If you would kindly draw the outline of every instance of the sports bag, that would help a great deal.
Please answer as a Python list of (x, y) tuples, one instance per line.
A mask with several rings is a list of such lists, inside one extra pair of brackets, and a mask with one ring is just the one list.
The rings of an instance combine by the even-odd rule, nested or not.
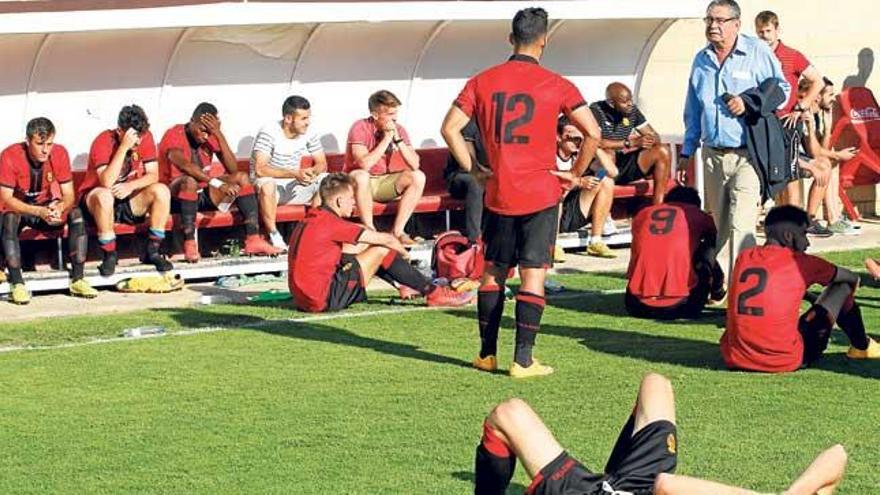
[(455, 230), (450, 230), (439, 235), (436, 239), (432, 256), (432, 267), (437, 277), (452, 280), (463, 278), (479, 280), (482, 275), (485, 263), (482, 243), (471, 244), (466, 236)]

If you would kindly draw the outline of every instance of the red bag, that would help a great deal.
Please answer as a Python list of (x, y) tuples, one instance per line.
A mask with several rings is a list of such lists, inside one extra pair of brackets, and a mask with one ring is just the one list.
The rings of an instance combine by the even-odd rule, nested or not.
[(466, 278), (479, 281), (484, 270), (485, 262), (482, 243), (473, 244), (469, 243), (468, 239), (458, 231), (451, 230), (441, 234), (436, 238), (432, 258), (432, 267), (438, 278), (445, 278), (451, 281), (460, 278)]

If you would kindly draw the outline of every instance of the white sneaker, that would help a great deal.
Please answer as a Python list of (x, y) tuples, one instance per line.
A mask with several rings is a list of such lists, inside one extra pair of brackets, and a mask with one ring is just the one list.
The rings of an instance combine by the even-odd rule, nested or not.
[(288, 247), (287, 245), (278, 231), (275, 231), (269, 234), (269, 241), (275, 248), (287, 251)]
[(609, 216), (607, 216), (605, 222), (603, 226), (603, 231), (602, 233), (603, 237), (611, 236), (617, 234), (619, 232), (613, 219)]

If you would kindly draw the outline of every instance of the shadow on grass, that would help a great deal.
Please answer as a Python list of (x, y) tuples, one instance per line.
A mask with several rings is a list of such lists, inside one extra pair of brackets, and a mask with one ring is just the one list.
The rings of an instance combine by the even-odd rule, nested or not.
[(471, 368), (471, 363), (459, 359), (422, 350), (416, 345), (387, 341), (357, 334), (347, 330), (316, 321), (268, 320), (257, 316), (217, 314), (192, 308), (175, 308), (162, 310), (167, 313), (183, 327), (194, 328), (210, 326), (239, 327), (246, 330), (251, 330), (273, 335), (308, 341), (320, 342), (371, 350), (393, 356), (467, 368)]
[[(549, 306), (568, 310), (599, 314), (609, 316), (630, 318), (635, 322), (643, 321), (657, 324), (661, 320), (647, 320), (634, 318), (628, 314), (625, 308), (623, 293), (605, 294), (599, 292), (582, 290), (568, 290), (555, 295), (548, 295), (546, 301)], [(722, 329), (725, 325), (725, 311), (713, 308), (706, 308), (699, 319), (691, 320), (687, 319), (669, 320), (662, 320), (663, 324), (687, 325), (700, 324), (713, 325)]]
[[(641, 360), (646, 362), (676, 365), (699, 369), (727, 371), (717, 342), (712, 342), (623, 330), (615, 330), (595, 327), (588, 324), (581, 326), (560, 326), (542, 322), (540, 333), (570, 338), (577, 341), (588, 349), (606, 354)], [(828, 353), (811, 367), (820, 370), (866, 378), (880, 378), (880, 361), (857, 361), (846, 358), (844, 353)], [(515, 329), (515, 319), (509, 316), (503, 316), (501, 324), (502, 329)], [(848, 345), (848, 341), (842, 333), (834, 332), (835, 344)], [(462, 313), (448, 312), (448, 314), (463, 317)], [(541, 345), (539, 336), (537, 345), (538, 353)], [(629, 318), (635, 323), (641, 320)]]
[[(453, 478), (463, 481), (468, 482), (472, 485), (475, 483), (475, 477), (474, 473), (465, 471), (459, 471), (451, 473)], [(513, 481), (508, 487), (507, 494), (510, 495), (519, 495), (525, 493), (527, 487)]]
[[(722, 370), (726, 369), (717, 344), (710, 342), (621, 330), (614, 330), (590, 326), (580, 327), (560, 326), (542, 323), (540, 333), (564, 337), (576, 340), (585, 347), (596, 352), (656, 363), (679, 365), (693, 368)], [(514, 328), (515, 322), (513, 318), (504, 317), (501, 328)]]

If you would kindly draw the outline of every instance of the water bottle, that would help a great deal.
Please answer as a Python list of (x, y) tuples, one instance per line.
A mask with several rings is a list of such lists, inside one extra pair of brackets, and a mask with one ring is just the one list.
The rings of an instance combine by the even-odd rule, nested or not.
[(230, 298), (226, 296), (220, 295), (206, 295), (201, 296), (199, 300), (200, 304), (204, 305), (221, 304), (228, 304), (232, 302)]
[(123, 337), (133, 338), (156, 335), (161, 335), (166, 333), (166, 328), (162, 326), (142, 326), (126, 329), (123, 333)]
[(230, 196), (224, 196), (223, 200), (217, 205), (217, 210), (222, 213), (228, 212), (232, 205), (236, 197)]

